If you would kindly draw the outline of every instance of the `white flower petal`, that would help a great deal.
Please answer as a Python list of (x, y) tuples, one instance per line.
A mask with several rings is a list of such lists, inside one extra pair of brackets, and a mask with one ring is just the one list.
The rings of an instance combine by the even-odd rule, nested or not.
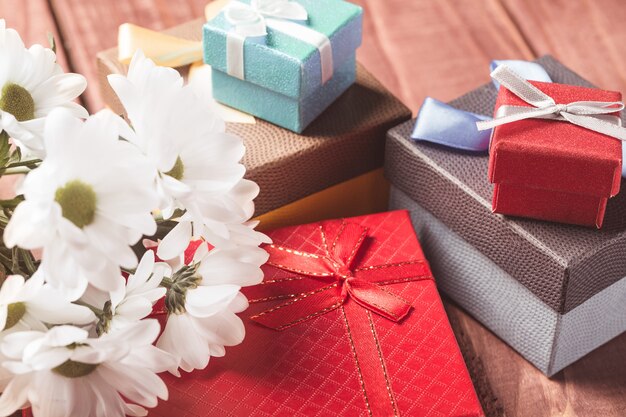
[(162, 259), (168, 260), (174, 258), (183, 252), (187, 247), (191, 238), (192, 230), (191, 222), (182, 221), (178, 223), (165, 237), (158, 246), (157, 252), (157, 256)]
[(31, 357), (25, 357), (24, 360), (28, 360), (28, 364), (35, 370), (42, 370), (54, 368), (69, 360), (71, 356), (71, 351), (64, 347), (56, 347), (36, 354)]
[(61, 293), (47, 286), (34, 298), (27, 303), (27, 312), (42, 322), (53, 324), (66, 324), (68, 323), (80, 325), (88, 324), (94, 322), (96, 318), (93, 312), (87, 307), (71, 303), (66, 300)]
[[(139, 297), (136, 297), (126, 300), (117, 307), (114, 314), (122, 316), (126, 319), (137, 320), (144, 318), (150, 314), (152, 310), (152, 302), (145, 298)], [(159, 292), (163, 295), (165, 294), (165, 289)]]
[(125, 417), (125, 405), (114, 386), (110, 385), (111, 382), (102, 377), (98, 369), (90, 375), (91, 389), (95, 400), (92, 414), (96, 417)]
[(197, 331), (201, 332), (206, 339), (212, 343), (227, 346), (234, 346), (242, 342), (245, 336), (245, 328), (241, 319), (231, 311), (225, 311), (221, 313), (204, 319), (194, 319)]
[(152, 273), (154, 268), (155, 262), (154, 252), (149, 250), (144, 253), (141, 259), (134, 274), (131, 274), (128, 279), (126, 286), (126, 291), (130, 293), (131, 292), (147, 282)]
[(24, 278), (19, 275), (9, 275), (5, 280), (0, 289), (0, 304), (5, 305), (19, 301), (22, 301), (19, 296), (22, 289), (25, 283)]
[(126, 294), (126, 290), (125, 286), (126, 282), (122, 276), (119, 276), (118, 279), (119, 283), (117, 287), (109, 293), (110, 297), (111, 305), (112, 309), (114, 309), (121, 303), (124, 298)]
[(21, 359), (24, 350), (26, 346), (42, 337), (42, 333), (38, 331), (21, 331), (9, 334), (4, 337), (0, 345), (0, 349), (3, 355), (13, 359)]
[(46, 344), (49, 346), (67, 346), (73, 343), (83, 342), (88, 337), (88, 333), (86, 330), (73, 326), (64, 325), (62, 326), (53, 327), (46, 335), (44, 339)]
[[(179, 315), (170, 315), (167, 322), (163, 333), (157, 343), (157, 347), (166, 351), (180, 358), (180, 368), (188, 372), (194, 369), (204, 369), (208, 364), (210, 358), (208, 344), (200, 336), (195, 329), (191, 321), (191, 318), (184, 313)], [(180, 343), (180, 340), (185, 340), (187, 343)]]
[(239, 291), (240, 287), (233, 285), (217, 285), (208, 287), (202, 286), (187, 291), (185, 306), (186, 310), (194, 317), (207, 317), (218, 313), (226, 309), (231, 302), (235, 299)]
[(33, 89), (31, 93), (36, 105), (36, 113), (38, 108), (49, 108), (59, 106), (66, 102), (70, 102), (83, 93), (87, 86), (87, 81), (85, 77), (79, 74), (58, 74), (48, 79)]
[[(198, 271), (203, 278), (202, 285), (210, 285), (231, 284), (241, 286), (246, 286), (259, 284), (262, 281), (263, 273), (258, 263), (249, 263), (245, 262), (249, 252), (239, 247), (238, 248), (222, 250), (214, 250), (204, 259)], [(257, 248), (252, 248), (251, 251)]]
[(28, 389), (31, 378), (27, 375), (18, 375), (13, 378), (10, 383), (9, 383), (0, 397), (0, 415), (8, 416), (13, 414), (13, 413), (21, 408), (26, 404), (28, 397)]
[(155, 407), (157, 404), (157, 397), (167, 397), (167, 388), (161, 379), (155, 374), (149, 370), (136, 367), (130, 367), (114, 364), (109, 365), (101, 365), (97, 370), (104, 380), (116, 381), (116, 390), (130, 400), (146, 407)]
[(43, 247), (44, 245), (54, 239), (56, 235), (54, 228), (55, 222), (55, 212), (58, 210), (52, 205), (41, 204), (36, 202), (24, 201), (17, 206), (4, 232), (4, 243), (10, 248), (17, 246), (26, 249), (35, 249)]

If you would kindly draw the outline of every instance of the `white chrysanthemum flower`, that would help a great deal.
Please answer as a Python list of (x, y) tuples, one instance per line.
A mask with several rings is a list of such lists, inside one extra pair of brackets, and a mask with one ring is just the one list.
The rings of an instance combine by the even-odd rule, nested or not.
[(26, 49), (21, 38), (15, 30), (6, 28), (4, 19), (0, 19), (0, 131), (4, 130), (27, 152), (37, 156), (44, 156), (45, 150), (42, 137), (46, 118), (52, 110), (59, 108), (67, 109), (77, 117), (87, 117), (88, 113), (83, 107), (73, 101), (86, 89), (86, 78), (78, 74), (65, 74), (57, 63), (55, 52), (38, 44)]
[(19, 324), (22, 329), (37, 330), (45, 331), (47, 328), (45, 324), (68, 324), (85, 325), (95, 322), (96, 317), (92, 311), (86, 307), (70, 303), (48, 284), (44, 284), (43, 274), (39, 272), (29, 279), (25, 281), (23, 277), (18, 275), (11, 275), (6, 278), (0, 289), (0, 329), (5, 331)]
[[(212, 249), (209, 253), (206, 243), (198, 247), (192, 260), (186, 265), (184, 261), (184, 253), (174, 262), (174, 273), (167, 283), (168, 289), (165, 300), (165, 306), (169, 313), (164, 330), (157, 343), (158, 347), (173, 354), (180, 360), (179, 367), (186, 371), (205, 368), (208, 364), (210, 356), (223, 356), (225, 352), (224, 346), (232, 346), (241, 343), (245, 335), (245, 329), (242, 321), (236, 314), (245, 310), (248, 306), (247, 300), (240, 290), (241, 286), (254, 285), (261, 282), (263, 276), (260, 266), (267, 261), (267, 253), (260, 248), (253, 248), (249, 251)], [(187, 343), (179, 343), (184, 339)]]
[(188, 210), (177, 226), (159, 245), (158, 256), (163, 259), (171, 259), (183, 251), (193, 236), (200, 236), (215, 246), (251, 243), (257, 245), (268, 240), (265, 236), (253, 230), (253, 225), (243, 225), (254, 214), (253, 200), (258, 193), (258, 186), (254, 183), (243, 179), (245, 168), (240, 162), (245, 150), (242, 139), (225, 132), (225, 123), (207, 100), (199, 95), (190, 86), (183, 86), (183, 80), (178, 72), (170, 68), (157, 67), (139, 51), (132, 60), (127, 77), (119, 75), (109, 75), (109, 81), (125, 108), (135, 133), (125, 138), (139, 146), (153, 164), (158, 189), (162, 199), (160, 207), (165, 218), (169, 218), (177, 208)]
[[(8, 276), (0, 289), (0, 344), (10, 334), (21, 331), (35, 330), (42, 331), (47, 331), (46, 324), (68, 324), (87, 325), (95, 322), (96, 317), (89, 308), (69, 303), (56, 291), (44, 282), (42, 272), (38, 272), (26, 282), (23, 277), (16, 275)], [(3, 367), (0, 367), (0, 393), (12, 379), (12, 374)], [(8, 359), (0, 351), (0, 364)]]
[(124, 126), (119, 118), (109, 111), (102, 111), (83, 122), (60, 109), (48, 115), (44, 138), (47, 156), (40, 166), (29, 173), (17, 191), (26, 198), (17, 207), (5, 231), (4, 237), (7, 247), (17, 246), (29, 250), (42, 248), (42, 268), (49, 283), (55, 288), (62, 290), (70, 300), (81, 297), (89, 283), (103, 291), (116, 291), (123, 285), (120, 280), (120, 266), (133, 269), (137, 264), (137, 257), (129, 246), (137, 242), (143, 234), (153, 235), (157, 228), (150, 211), (158, 204), (151, 170), (145, 159), (132, 144), (118, 139)]
[(176, 367), (176, 360), (170, 355), (152, 345), (158, 335), (159, 327), (157, 320), (144, 320), (124, 329), (104, 335), (99, 338), (89, 338), (87, 331), (73, 326), (56, 326), (46, 332), (30, 331), (13, 333), (5, 337), (0, 347), (4, 355), (10, 359), (2, 364), (15, 375), (8, 384), (0, 397), (0, 415), (10, 415), (20, 408), (31, 405), (36, 417), (71, 416), (114, 417), (147, 415), (144, 407), (155, 407), (159, 398), (165, 400), (168, 396), (167, 387), (157, 374)]
[(99, 334), (117, 330), (133, 324), (151, 314), (154, 304), (165, 296), (166, 289), (160, 286), (162, 280), (165, 275), (171, 275), (171, 269), (169, 265), (163, 262), (155, 262), (154, 251), (147, 251), (142, 257), (135, 272), (126, 279), (119, 277), (122, 283), (119, 290), (109, 293), (100, 291), (90, 286), (80, 300), (101, 310), (102, 314), (98, 323), (97, 330)]

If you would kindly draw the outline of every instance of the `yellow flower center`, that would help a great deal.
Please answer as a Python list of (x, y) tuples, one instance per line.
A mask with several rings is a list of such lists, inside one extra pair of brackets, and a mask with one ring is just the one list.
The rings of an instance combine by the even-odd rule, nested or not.
[(6, 321), (5, 326), (3, 330), (9, 329), (16, 325), (19, 321), (24, 315), (26, 311), (26, 305), (22, 302), (15, 302), (17, 303), (12, 303), (8, 305), (8, 309)]
[(83, 377), (90, 374), (97, 368), (98, 364), (91, 364), (69, 360), (60, 365), (52, 369), (56, 373), (65, 377), (70, 378), (76, 378)]
[(19, 122), (31, 120), (35, 118), (35, 104), (32, 96), (25, 88), (13, 83), (6, 83), (2, 89), (0, 100), (0, 109), (12, 114)]
[(91, 186), (79, 180), (72, 180), (56, 190), (55, 199), (62, 208), (62, 215), (80, 228), (92, 223), (95, 217), (97, 204), (97, 197), (95, 192)]
[(165, 174), (170, 176), (180, 181), (183, 177), (185, 168), (180, 156), (178, 156), (175, 163), (173, 167), (170, 171), (166, 172)]

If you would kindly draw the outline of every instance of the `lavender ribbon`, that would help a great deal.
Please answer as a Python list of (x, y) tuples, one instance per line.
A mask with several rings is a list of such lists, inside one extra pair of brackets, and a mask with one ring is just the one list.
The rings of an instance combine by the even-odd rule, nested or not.
[[(447, 104), (427, 96), (418, 114), (415, 126), (411, 138), (418, 141), (426, 141), (466, 151), (481, 152), (488, 152), (491, 130), (486, 130), (479, 131), (475, 123), (492, 119), (490, 117), (457, 109)], [(494, 61), (490, 64), (492, 70), (504, 65), (513, 69), (524, 77), (536, 81), (553, 82), (544, 68), (538, 64), (526, 61), (507, 60), (503, 61)], [(497, 90), (499, 86), (498, 80), (492, 80)]]

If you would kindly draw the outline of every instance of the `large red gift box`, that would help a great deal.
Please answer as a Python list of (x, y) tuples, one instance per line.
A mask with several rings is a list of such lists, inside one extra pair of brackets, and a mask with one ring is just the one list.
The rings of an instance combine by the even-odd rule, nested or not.
[[(490, 146), (489, 177), (491, 182), (495, 183), (492, 209), (497, 213), (596, 227), (602, 226), (607, 200), (619, 192), (621, 179), (622, 145), (619, 140), (567, 122), (541, 119), (528, 119), (517, 122), (501, 125), (494, 129)], [(529, 81), (535, 86), (555, 100), (557, 104), (565, 104), (577, 101), (595, 101), (612, 102), (621, 101), (621, 93), (576, 86)], [(501, 85), (495, 108), (496, 113), (501, 106), (526, 106), (530, 105)]]
[(247, 333), (243, 344), (227, 350), (225, 358), (212, 358), (206, 370), (185, 374), (181, 379), (165, 375), (170, 391), (170, 400), (159, 404), (149, 415), (167, 417), (249, 416), (465, 416), (483, 416), (481, 408), (407, 212), (392, 212), (285, 228), (269, 233), (275, 244), (266, 248), (271, 254), (269, 264), (264, 267), (264, 283), (245, 291), (252, 304), (242, 315)]
[(379, 417), (398, 416), (476, 417), (483, 414), (430, 271), (406, 210), (284, 228), (268, 233), (275, 244), (266, 246), (271, 258), (264, 267), (265, 277), (262, 284), (244, 290), (252, 305), (242, 314), (247, 334), (241, 345), (227, 349), (225, 358), (212, 358), (206, 370), (185, 374), (180, 378), (167, 374), (162, 375), (169, 388), (169, 401), (161, 401), (156, 409), (150, 410), (149, 416), (169, 417), (250, 416), (300, 417), (361, 416)]

